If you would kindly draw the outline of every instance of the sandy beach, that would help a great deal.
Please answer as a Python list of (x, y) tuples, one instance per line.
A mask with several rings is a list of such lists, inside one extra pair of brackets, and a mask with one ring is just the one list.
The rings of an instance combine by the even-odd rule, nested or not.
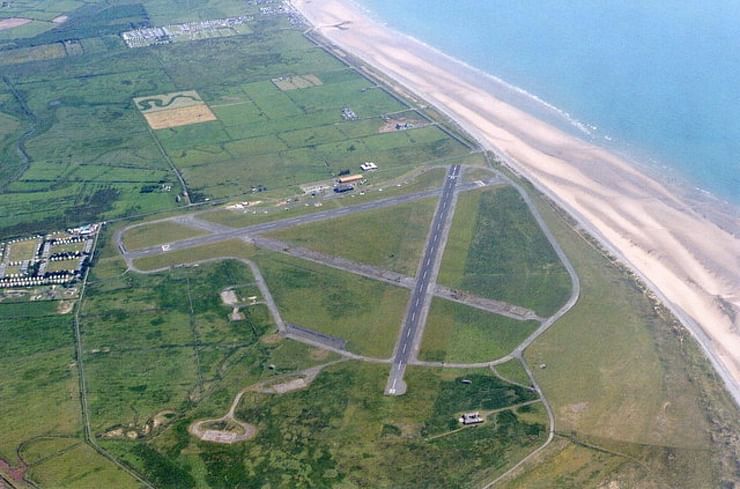
[(740, 239), (696, 212), (667, 188), (615, 154), (554, 127), (496, 98), (487, 87), (491, 83), (484, 74), (416, 40), (372, 20), (361, 10), (346, 0), (292, 0), (293, 4), (323, 36), (435, 106), (536, 185), (538, 189), (557, 202), (616, 256), (631, 267), (697, 338), (738, 404), (740, 400)]

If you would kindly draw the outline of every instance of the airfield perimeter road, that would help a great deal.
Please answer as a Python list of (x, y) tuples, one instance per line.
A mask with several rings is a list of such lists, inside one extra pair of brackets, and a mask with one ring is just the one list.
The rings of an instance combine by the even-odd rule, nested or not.
[(386, 395), (401, 395), (405, 393), (406, 386), (403, 380), (406, 367), (414, 351), (420, 326), (423, 328), (429, 303), (430, 286), (435, 280), (438, 255), (440, 251), (440, 245), (444, 245), (445, 228), (448, 224), (448, 218), (454, 202), (456, 186), (461, 169), (461, 165), (454, 165), (449, 169), (432, 225), (428, 241), (416, 276), (417, 282), (412, 292), (403, 326), (401, 330), (394, 354), (393, 363), (385, 391)]
[[(210, 244), (234, 238), (239, 238), (251, 234), (257, 234), (344, 216), (358, 212), (395, 206), (406, 203), (440, 195), (447, 186), (446, 182), (442, 189), (435, 189), (406, 194), (389, 198), (376, 200), (356, 205), (312, 213), (300, 216), (284, 219), (238, 228), (230, 228), (226, 230), (219, 230), (210, 234), (172, 242), (166, 252), (161, 246), (154, 246), (133, 251), (126, 250), (123, 241), (123, 235), (129, 228), (121, 229), (116, 233), (115, 240), (129, 267), (134, 259)], [(498, 177), (484, 182), (465, 183), (459, 186), (460, 191), (471, 190), (483, 186), (502, 182)], [(165, 219), (173, 221), (182, 220), (182, 217)], [(190, 223), (183, 221), (184, 225)]]

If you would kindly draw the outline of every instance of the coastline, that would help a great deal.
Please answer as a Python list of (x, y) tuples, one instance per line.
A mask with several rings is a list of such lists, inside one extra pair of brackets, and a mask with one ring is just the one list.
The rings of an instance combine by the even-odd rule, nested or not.
[(612, 152), (552, 125), (497, 98), (485, 87), (497, 78), (459, 61), (415, 39), (395, 31), (369, 18), (366, 12), (346, 0), (290, 0), (294, 7), (328, 40), (382, 72), (391, 79), (435, 106), (566, 210), (613, 254), (630, 267), (674, 313), (697, 339), (736, 402), (740, 405), (740, 267), (737, 256), (740, 240), (731, 231), (715, 224), (650, 176)]

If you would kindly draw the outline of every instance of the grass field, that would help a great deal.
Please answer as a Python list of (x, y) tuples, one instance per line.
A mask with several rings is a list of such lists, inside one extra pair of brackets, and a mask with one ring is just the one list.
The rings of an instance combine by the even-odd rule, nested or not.
[(504, 378), (513, 382), (525, 385), (529, 385), (531, 381), (524, 368), (519, 360), (514, 359), (502, 364), (495, 366), (495, 369), (498, 374)]
[(57, 302), (0, 304), (0, 335), (4, 339), (0, 345), (0, 368), (13, 375), (4, 375), (0, 381), (1, 402), (0, 407), (0, 459), (17, 468), (26, 465), (26, 476), (43, 487), (86, 488), (109, 487), (138, 488), (132, 479), (115, 466), (82, 443), (81, 435), (82, 431), (77, 371), (74, 354), (71, 315), (57, 315)]
[(423, 360), (469, 363), (490, 361), (509, 353), (538, 327), (537, 321), (519, 321), (496, 315), (453, 302), (435, 298), (430, 309), (419, 358)]
[(226, 257), (241, 258), (252, 258), (254, 254), (254, 247), (240, 240), (229, 240), (210, 245), (198, 246), (181, 250), (159, 254), (134, 260), (134, 265), (139, 269), (143, 271), (151, 271), (169, 267), (173, 267)]
[(205, 231), (186, 226), (172, 221), (165, 221), (135, 227), (126, 232), (123, 237), (123, 242), (127, 250), (134, 250), (167, 243), (192, 237), (200, 236), (206, 234)]
[(364, 196), (354, 192), (343, 197), (322, 200), (320, 207), (315, 205), (315, 200), (308, 197), (299, 198), (298, 202), (291, 206), (279, 206), (271, 205), (267, 202), (263, 205), (241, 210), (218, 209), (200, 214), (199, 218), (231, 227), (241, 227), (314, 212), (356, 204), (373, 200), (387, 198), (403, 194), (433, 189), (441, 187), (446, 171), (442, 168), (431, 168), (426, 171), (405, 173), (405, 175), (395, 176), (392, 181), (397, 182), (387, 187), (385, 185), (369, 187)]
[(6, 245), (5, 257), (5, 261), (12, 262), (24, 261), (29, 260), (35, 257), (35, 254), (39, 246), (39, 239), (29, 239), (14, 242)]
[(65, 260), (51, 261), (47, 263), (46, 272), (72, 271), (79, 269), (79, 259), (72, 259), (70, 260)]
[(260, 252), (254, 258), (261, 270), (285, 321), (347, 340), (347, 349), (359, 354), (384, 358), (390, 357), (401, 325), (409, 294), (407, 290), (293, 258), (273, 253)]
[(304, 225), (275, 233), (270, 236), (333, 256), (340, 256), (361, 263), (365, 263), (411, 276), (415, 275), (438, 199), (430, 199), (385, 209), (376, 210), (313, 224)]
[(0, 457), (16, 465), (16, 449), (23, 441), (45, 433), (54, 433), (74, 437), (78, 435), (80, 428), (79, 403), (77, 391), (77, 372), (75, 366), (70, 317), (55, 315), (55, 303), (40, 302), (32, 304), (0, 304), (0, 330), (4, 339), (0, 348), (0, 362), (4, 371), (14, 373), (1, 378), (0, 385), (3, 393), (3, 401), (0, 407)]
[(491, 190), (465, 193), (460, 196), (439, 275), (439, 283), (452, 287), (472, 292), (481, 296), (504, 301), (529, 308), (544, 316), (552, 314), (565, 302), (571, 291), (570, 279), (554, 251), (516, 190), (510, 187)]

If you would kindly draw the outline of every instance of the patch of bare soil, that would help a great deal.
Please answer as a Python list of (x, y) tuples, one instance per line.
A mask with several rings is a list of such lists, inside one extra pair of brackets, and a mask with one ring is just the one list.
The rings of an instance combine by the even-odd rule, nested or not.
[(29, 23), (33, 20), (25, 18), (14, 18), (10, 18), (0, 19), (0, 31), (9, 29), (21, 26)]
[(28, 467), (24, 464), (17, 466), (12, 466), (4, 459), (0, 458), (0, 472), (10, 479), (15, 482), (22, 482)]
[(560, 410), (560, 415), (563, 420), (565, 420), (572, 425), (575, 425), (581, 416), (581, 415), (588, 407), (588, 402), (579, 402), (581, 403), (576, 403), (565, 406)]
[(378, 132), (383, 133), (393, 132), (406, 130), (421, 127), (428, 125), (425, 121), (403, 117), (393, 118), (386, 119), (384, 124), (380, 128)]
[(312, 348), (309, 354), (311, 359), (314, 360), (325, 360), (329, 355), (329, 351), (324, 349), (318, 348)]
[(113, 427), (109, 429), (100, 436), (106, 439), (118, 439), (127, 438), (132, 440), (145, 437), (160, 428), (168, 424), (174, 419), (176, 412), (172, 410), (163, 410), (153, 416), (142, 426), (136, 426), (132, 424), (127, 426), (119, 425)]
[(271, 335), (264, 336), (261, 340), (263, 344), (272, 345), (279, 343), (283, 338), (278, 334), (273, 334)]
[(66, 23), (69, 17), (66, 15), (60, 15), (51, 20), (53, 21), (52, 22), (56, 24), (61, 24)]
[(245, 319), (245, 315), (239, 311), (239, 307), (234, 307), (228, 318), (232, 321), (240, 321)]
[[(216, 420), (207, 420), (197, 421), (189, 426), (188, 431), (193, 435), (203, 441), (224, 444), (232, 444), (248, 440), (252, 438), (257, 434), (257, 428), (253, 425), (239, 421), (228, 415), (224, 417)], [(220, 425), (224, 425), (224, 429), (219, 429)]]
[(57, 314), (63, 315), (69, 313), (73, 310), (74, 306), (74, 302), (72, 301), (60, 301), (57, 306)]
[(165, 110), (144, 113), (145, 118), (152, 129), (162, 129), (194, 124), (217, 120), (216, 116), (213, 114), (208, 106), (204, 104), (200, 104), (190, 106)]
[(230, 306), (236, 305), (239, 301), (237, 295), (232, 289), (228, 289), (220, 292), (220, 296), (223, 303)]

